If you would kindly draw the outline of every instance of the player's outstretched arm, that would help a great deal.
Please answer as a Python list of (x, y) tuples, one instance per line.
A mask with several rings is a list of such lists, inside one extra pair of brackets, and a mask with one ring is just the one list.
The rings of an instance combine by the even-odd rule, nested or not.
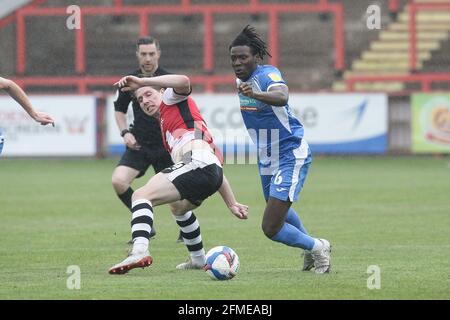
[(247, 219), (248, 215), (248, 206), (246, 205), (241, 204), (236, 201), (234, 194), (228, 181), (224, 174), (223, 176), (223, 181), (221, 186), (218, 190), (224, 201), (229, 209), (230, 209), (231, 213), (240, 219)]
[(128, 76), (124, 77), (114, 84), (120, 87), (122, 91), (132, 91), (136, 90), (141, 87), (146, 86), (158, 87), (165, 88), (169, 87), (174, 89), (177, 93), (182, 94), (189, 94), (191, 89), (190, 86), (190, 81), (188, 77), (184, 75), (174, 75), (165, 75), (154, 77), (144, 78), (140, 78), (133, 76)]
[(13, 99), (17, 101), (30, 116), (36, 121), (44, 125), (50, 124), (54, 125), (54, 121), (51, 116), (43, 112), (35, 111), (30, 102), (26, 94), (14, 81), (2, 78), (0, 78), (0, 88), (6, 91)]

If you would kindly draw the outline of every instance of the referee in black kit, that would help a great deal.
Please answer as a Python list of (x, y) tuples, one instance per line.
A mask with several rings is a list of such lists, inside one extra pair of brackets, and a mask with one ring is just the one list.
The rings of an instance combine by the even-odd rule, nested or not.
[[(115, 117), (118, 128), (126, 146), (126, 150), (119, 162), (112, 175), (112, 184), (115, 191), (119, 198), (131, 212), (131, 198), (134, 191), (131, 187), (131, 183), (136, 179), (144, 175), (149, 166), (153, 166), (156, 174), (165, 168), (169, 167), (174, 164), (169, 154), (163, 146), (161, 132), (159, 122), (153, 117), (146, 115), (142, 110), (139, 105), (130, 92), (123, 92), (118, 89), (118, 96), (114, 103), (115, 111)], [(136, 54), (140, 68), (130, 74), (140, 77), (150, 77), (168, 74), (167, 71), (159, 67), (158, 63), (161, 53), (160, 46), (158, 40), (152, 37), (142, 37), (138, 39), (136, 47)], [(126, 116), (130, 102), (132, 102), (134, 117), (134, 123), (128, 128)], [(177, 241), (182, 243), (181, 232)], [(151, 237), (156, 234), (153, 227)]]

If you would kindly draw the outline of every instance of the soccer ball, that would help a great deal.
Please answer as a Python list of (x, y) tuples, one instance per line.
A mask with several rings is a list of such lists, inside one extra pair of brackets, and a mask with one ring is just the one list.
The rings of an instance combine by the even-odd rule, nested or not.
[(208, 251), (206, 255), (206, 265), (204, 268), (210, 277), (215, 280), (228, 280), (233, 278), (236, 274), (238, 270), (240, 265), (238, 256), (233, 249), (226, 246), (216, 246)]

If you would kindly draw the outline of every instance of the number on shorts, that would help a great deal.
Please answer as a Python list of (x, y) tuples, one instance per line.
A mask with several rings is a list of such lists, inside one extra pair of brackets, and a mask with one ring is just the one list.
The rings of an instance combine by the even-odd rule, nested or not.
[(161, 172), (164, 173), (170, 173), (184, 166), (186, 164), (183, 162), (179, 162), (169, 167), (162, 170)]
[(282, 183), (283, 179), (281, 175), (281, 170), (279, 170), (276, 175), (274, 180), (274, 184), (276, 185), (280, 185)]

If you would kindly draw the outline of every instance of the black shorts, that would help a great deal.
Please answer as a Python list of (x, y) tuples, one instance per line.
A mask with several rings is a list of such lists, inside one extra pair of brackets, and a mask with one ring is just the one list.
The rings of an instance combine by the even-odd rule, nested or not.
[(204, 166), (200, 165), (195, 161), (192, 161), (188, 163), (180, 162), (166, 169), (162, 170), (162, 173), (168, 174), (168, 178), (175, 186), (181, 195), (181, 199), (185, 199), (192, 203), (193, 205), (200, 206), (203, 201), (217, 191), (222, 184), (223, 178), (223, 171), (221, 167), (215, 163)]
[(127, 147), (118, 164), (118, 166), (124, 166), (129, 167), (135, 169), (139, 171), (137, 178), (144, 176), (149, 166), (153, 166), (156, 174), (161, 171), (165, 168), (169, 167), (174, 164), (170, 155), (165, 149), (161, 148), (154, 148), (146, 146), (141, 146), (141, 150), (133, 150)]

